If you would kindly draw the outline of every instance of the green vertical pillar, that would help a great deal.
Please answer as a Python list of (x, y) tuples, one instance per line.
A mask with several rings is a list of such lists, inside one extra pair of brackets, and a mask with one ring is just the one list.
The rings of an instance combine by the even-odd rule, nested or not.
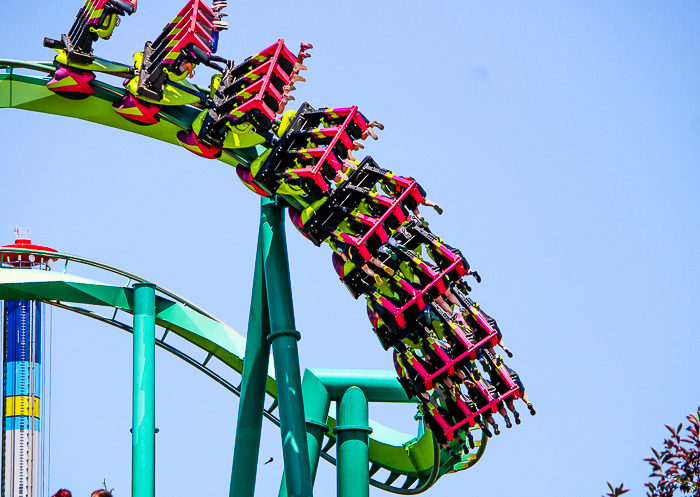
[(269, 334), (269, 319), (264, 272), (262, 244), (262, 233), (259, 235), (252, 295), (242, 376), (241, 393), (239, 406), (231, 482), (229, 497), (254, 497), (260, 444), (269, 360), (270, 346), (267, 338)]
[(337, 426), (333, 430), (337, 437), (337, 497), (369, 497), (369, 435), (372, 431), (369, 426), (368, 407), (367, 400), (362, 390), (356, 387), (351, 387), (344, 394), (338, 406), (338, 415)]
[(134, 305), (133, 322), (133, 405), (132, 428), (132, 497), (154, 497), (155, 493), (155, 285), (151, 283), (138, 283), (133, 286)]
[(268, 309), (270, 320), (270, 332), (268, 339), (272, 347), (276, 375), (280, 423), (287, 491), (289, 497), (312, 497), (311, 474), (309, 460), (297, 343), (301, 336), (295, 326), (284, 222), (284, 209), (276, 206), (274, 200), (262, 199), (261, 231)]
[[(307, 436), (307, 442), (309, 457), (312, 486), (315, 481), (322, 447), (323, 447), (324, 435), (328, 430), (327, 420), (331, 401), (329, 394), (326, 388), (323, 384), (312, 372), (307, 369), (304, 374), (302, 385), (302, 393), (304, 405)], [(278, 497), (287, 497), (286, 477), (283, 473), (283, 476)]]

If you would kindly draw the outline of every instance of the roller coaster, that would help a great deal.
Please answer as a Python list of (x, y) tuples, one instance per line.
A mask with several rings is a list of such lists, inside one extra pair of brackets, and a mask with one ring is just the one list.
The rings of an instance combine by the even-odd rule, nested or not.
[[(482, 282), (460, 251), (432, 232), (422, 207), (442, 212), (416, 180), (382, 168), (371, 156), (355, 157), (385, 126), (364, 116), (357, 107), (315, 108), (305, 102), (296, 110), (287, 110), (314, 46), (303, 42), (295, 55), (281, 39), (239, 64), (216, 55), (219, 34), (227, 29), (223, 11), (227, 2), (216, 0), (211, 7), (200, 0), (190, 0), (157, 37), (134, 56), (132, 65), (103, 60), (94, 54), (93, 43), (110, 38), (123, 17), (137, 13), (136, 0), (87, 0), (69, 33), (43, 43), (58, 53), (51, 62), (26, 62), (0, 58), (0, 107), (35, 111), (86, 120), (180, 146), (205, 159), (218, 160), (236, 168), (237, 175), (248, 188), (262, 197), (258, 250), (247, 340), (199, 307), (169, 291), (127, 272), (77, 256), (17, 248), (0, 255), (0, 300), (39, 300), (135, 333), (138, 295), (145, 285), (153, 291), (153, 319), (164, 331), (154, 344), (174, 354), (241, 397), (230, 495), (253, 495), (261, 419), (266, 418), (281, 428), (286, 471), (279, 495), (310, 496), (319, 458), (338, 465), (338, 496), (367, 495), (369, 485), (404, 496), (426, 491), (443, 475), (468, 469), (479, 461), (493, 432), (501, 433), (493, 416), (500, 413), (508, 428), (522, 422), (513, 402), (522, 398), (532, 416), (536, 413), (518, 376), (495, 350), (498, 345), (511, 357), (496, 321), (471, 299), (468, 276)], [(289, 277), (284, 226), (285, 209), (297, 230), (316, 246), (329, 245), (332, 265), (353, 299), (365, 298), (372, 328), (384, 350), (393, 349), (395, 372), (306, 370), (301, 383)], [(367, 419), (367, 402), (414, 402), (418, 405), (419, 435), (402, 434)], [(69, 267), (91, 266), (129, 279), (124, 286), (108, 285), (67, 272)], [(32, 271), (16, 262), (30, 256), (65, 261), (64, 271)], [(166, 341), (172, 332), (208, 353), (205, 361), (198, 361)], [(187, 81), (199, 65), (214, 70), (208, 89)], [(206, 366), (213, 357), (230, 367), (231, 377), (222, 377)], [(149, 485), (134, 484), (134, 495), (153, 495)], [(97, 74), (121, 78), (122, 85), (112, 85), (97, 79)], [(116, 318), (121, 314), (134, 314), (134, 325)], [(105, 313), (83, 308), (83, 304), (108, 309)], [(381, 468), (388, 471), (386, 479), (375, 478)], [(270, 347), (275, 363), (269, 365)]]

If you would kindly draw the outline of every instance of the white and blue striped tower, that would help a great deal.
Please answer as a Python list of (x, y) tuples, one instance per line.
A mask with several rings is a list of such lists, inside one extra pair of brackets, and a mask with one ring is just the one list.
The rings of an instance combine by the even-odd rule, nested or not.
[[(42, 303), (33, 301), (5, 301), (3, 315), (3, 392), (2, 415), (3, 426), (2, 439), (2, 496), (13, 497), (40, 497), (42, 493), (43, 473), (43, 445), (41, 436), (42, 356)], [(29, 269), (35, 266), (48, 266), (49, 259), (36, 255), (13, 253), (7, 249), (18, 248), (36, 250), (54, 250), (32, 245), (27, 230), (15, 230), (18, 236), (14, 245), (2, 247), (2, 263)]]

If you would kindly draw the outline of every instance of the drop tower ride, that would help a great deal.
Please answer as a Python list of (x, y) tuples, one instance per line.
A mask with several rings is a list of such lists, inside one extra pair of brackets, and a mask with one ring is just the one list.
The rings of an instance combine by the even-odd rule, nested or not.
[[(40, 497), (43, 493), (44, 444), (41, 409), (42, 385), (45, 374), (42, 370), (43, 303), (21, 299), (20, 301), (4, 301), (3, 312), (3, 341), (2, 454), (1, 495), (10, 497)], [(1, 248), (2, 263), (11, 267), (24, 268), (50, 269), (55, 260), (44, 255), (13, 252), (13, 249), (19, 249), (56, 252), (52, 249), (31, 244), (29, 229), (16, 229), (16, 243)]]

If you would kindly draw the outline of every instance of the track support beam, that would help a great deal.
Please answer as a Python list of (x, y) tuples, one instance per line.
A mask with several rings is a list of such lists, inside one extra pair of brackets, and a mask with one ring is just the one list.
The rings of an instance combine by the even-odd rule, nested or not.
[(353, 386), (346, 391), (338, 405), (338, 424), (333, 430), (337, 438), (337, 497), (369, 497), (369, 435), (373, 430), (369, 427), (368, 406), (367, 399), (361, 389)]
[(134, 310), (133, 325), (133, 405), (132, 428), (132, 497), (154, 497), (155, 493), (155, 283), (138, 283), (133, 285)]
[[(301, 337), (295, 325), (284, 221), (284, 208), (277, 206), (274, 200), (262, 198), (261, 218), (251, 314), (257, 313), (257, 321), (250, 319), (240, 402), (230, 497), (253, 497), (258, 461), (262, 414), (267, 373), (267, 357), (263, 364), (262, 353), (269, 354), (269, 347), (272, 347), (277, 383), (280, 423), (287, 492), (288, 497), (312, 497), (312, 488), (297, 342)], [(269, 344), (266, 353), (262, 341), (266, 339)], [(252, 361), (258, 365), (248, 365)]]
[(270, 346), (267, 337), (269, 333), (269, 318), (264, 274), (261, 227), (259, 235), (254, 276), (253, 289), (250, 309), (243, 369), (231, 482), (229, 497), (254, 497), (255, 490), (266, 388), (266, 384), (269, 365)]

